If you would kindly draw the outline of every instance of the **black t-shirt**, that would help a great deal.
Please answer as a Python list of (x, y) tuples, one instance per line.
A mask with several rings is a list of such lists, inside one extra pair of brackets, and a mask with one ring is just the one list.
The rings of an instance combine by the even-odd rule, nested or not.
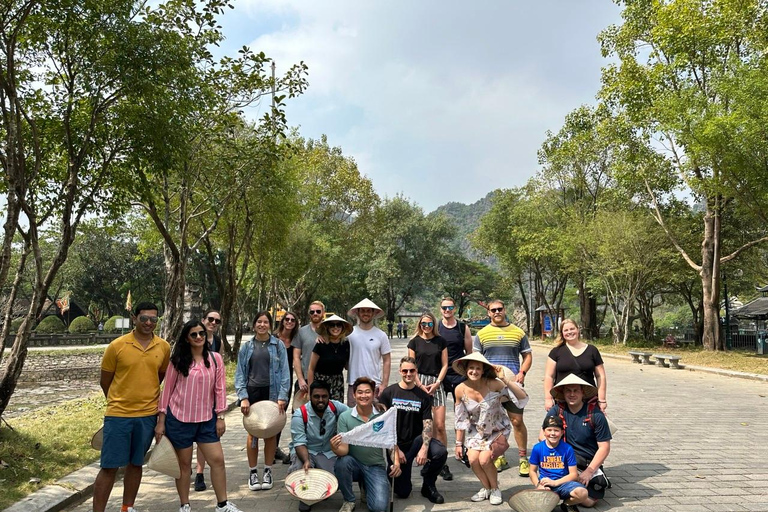
[(604, 364), (598, 349), (592, 345), (588, 345), (584, 351), (578, 356), (574, 356), (565, 343), (552, 349), (549, 354), (549, 358), (556, 362), (556, 369), (555, 384), (557, 384), (561, 379), (570, 374), (574, 374), (591, 384), (595, 386), (594, 370), (596, 366)]
[(315, 367), (315, 373), (329, 376), (342, 374), (345, 367), (348, 364), (350, 355), (350, 344), (346, 338), (339, 343), (316, 343), (313, 349), (314, 353), (318, 354), (319, 358)]
[(436, 336), (429, 340), (426, 340), (420, 336), (416, 336), (408, 342), (407, 348), (415, 351), (416, 365), (419, 373), (432, 376), (438, 376), (442, 367), (442, 352), (446, 347), (446, 341), (440, 336)]
[(414, 439), (420, 436), (423, 430), (423, 421), (432, 419), (431, 411), (432, 405), (432, 398), (421, 389), (415, 388), (409, 390), (401, 388), (398, 382), (385, 388), (380, 394), (379, 401), (388, 408), (394, 407), (398, 409), (397, 418), (397, 435), (399, 448), (405, 452), (409, 449)]
[(452, 363), (456, 360), (466, 356), (464, 340), (466, 324), (457, 321), (456, 325), (450, 328), (443, 325), (442, 321), (438, 321), (438, 334), (445, 340), (448, 353), (448, 359), (449, 365), (447, 374), (456, 375), (452, 367)]

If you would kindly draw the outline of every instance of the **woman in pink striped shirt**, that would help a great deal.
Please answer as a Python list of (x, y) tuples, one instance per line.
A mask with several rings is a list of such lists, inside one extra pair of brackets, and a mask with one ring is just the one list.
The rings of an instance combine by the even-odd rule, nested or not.
[(216, 512), (241, 512), (238, 508), (227, 500), (225, 467), (220, 439), (226, 428), (223, 414), (227, 409), (225, 368), (221, 356), (217, 353), (209, 351), (204, 324), (193, 319), (183, 326), (180, 336), (173, 349), (165, 379), (165, 383), (158, 405), (158, 418), (155, 433), (157, 440), (165, 434), (176, 449), (180, 464), (181, 477), (175, 481), (181, 505), (180, 512), (190, 512), (189, 497), (191, 466), (193, 443), (197, 443), (209, 465), (217, 502)]

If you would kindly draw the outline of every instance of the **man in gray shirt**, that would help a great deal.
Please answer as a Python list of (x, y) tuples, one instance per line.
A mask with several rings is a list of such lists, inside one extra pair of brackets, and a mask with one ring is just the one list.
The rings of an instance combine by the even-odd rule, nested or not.
[(313, 301), (309, 307), (309, 311), (310, 323), (300, 328), (298, 332), (290, 344), (294, 347), (293, 356), (293, 367), (296, 375), (295, 394), (300, 392), (308, 393), (308, 386), (306, 379), (312, 352), (318, 336), (315, 331), (324, 318), (325, 312), (325, 307), (323, 303), (319, 301)]

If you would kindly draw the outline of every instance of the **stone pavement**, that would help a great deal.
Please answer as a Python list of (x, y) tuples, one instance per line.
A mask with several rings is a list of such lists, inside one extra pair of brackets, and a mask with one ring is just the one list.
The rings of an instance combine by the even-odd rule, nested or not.
[[(623, 509), (635, 511), (768, 511), (768, 397), (768, 383), (716, 375), (639, 365), (613, 358), (605, 360), (608, 377), (608, 412), (619, 428), (605, 469), (614, 484), (595, 510)], [(248, 471), (245, 454), (245, 436), (239, 411), (235, 410), (226, 415), (228, 430), (223, 439), (227, 464), (229, 498), (245, 511), (296, 512), (298, 503), (282, 488), (287, 465), (274, 465), (275, 487), (268, 491), (249, 492), (246, 482)], [(447, 500), (444, 505), (433, 505), (418, 494), (419, 484), (415, 483), (416, 494), (407, 500), (395, 500), (394, 509), (400, 511), (508, 510), (508, 504), (496, 509), (487, 502), (475, 504), (467, 500), (480, 486), (469, 469), (449, 458), (454, 477), (452, 482), (438, 481), (438, 487)], [(141, 512), (177, 512), (179, 504), (173, 481), (168, 477), (146, 470), (136, 505)], [(529, 432), (529, 448), (534, 444), (543, 418), (543, 369), (548, 349), (535, 346), (533, 367), (527, 378), (527, 389), (532, 398), (525, 417)], [(514, 468), (500, 474), (500, 484), (505, 501), (516, 491), (530, 486), (529, 480), (519, 477)], [(211, 489), (201, 493), (191, 492), (192, 510), (214, 510), (214, 495)], [(314, 506), (313, 512), (335, 512), (343, 503), (339, 493)], [(393, 379), (397, 378), (397, 363), (405, 351), (405, 340), (393, 339)], [(119, 511), (122, 488), (119, 481), (114, 488), (108, 511)], [(453, 413), (448, 406), (449, 449), (453, 446)], [(81, 512), (92, 510), (88, 500), (67, 510)], [(291, 437), (287, 425), (280, 443), (285, 447)], [(357, 510), (365, 510), (358, 500)], [(508, 453), (514, 458), (514, 447)]]

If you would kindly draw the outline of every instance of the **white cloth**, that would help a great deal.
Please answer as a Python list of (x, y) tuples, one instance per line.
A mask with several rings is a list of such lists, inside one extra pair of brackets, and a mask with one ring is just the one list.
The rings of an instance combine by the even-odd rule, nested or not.
[(364, 376), (373, 379), (377, 384), (381, 384), (382, 356), (391, 352), (390, 340), (383, 331), (375, 326), (368, 330), (363, 330), (359, 326), (355, 326), (352, 333), (348, 337), (350, 345), (350, 356), (348, 370), (348, 381), (350, 385), (358, 378)]
[(374, 418), (370, 421), (356, 427), (349, 431), (340, 434), (342, 442), (352, 445), (377, 448), (391, 448), (397, 444), (397, 408), (393, 407), (384, 413)]

